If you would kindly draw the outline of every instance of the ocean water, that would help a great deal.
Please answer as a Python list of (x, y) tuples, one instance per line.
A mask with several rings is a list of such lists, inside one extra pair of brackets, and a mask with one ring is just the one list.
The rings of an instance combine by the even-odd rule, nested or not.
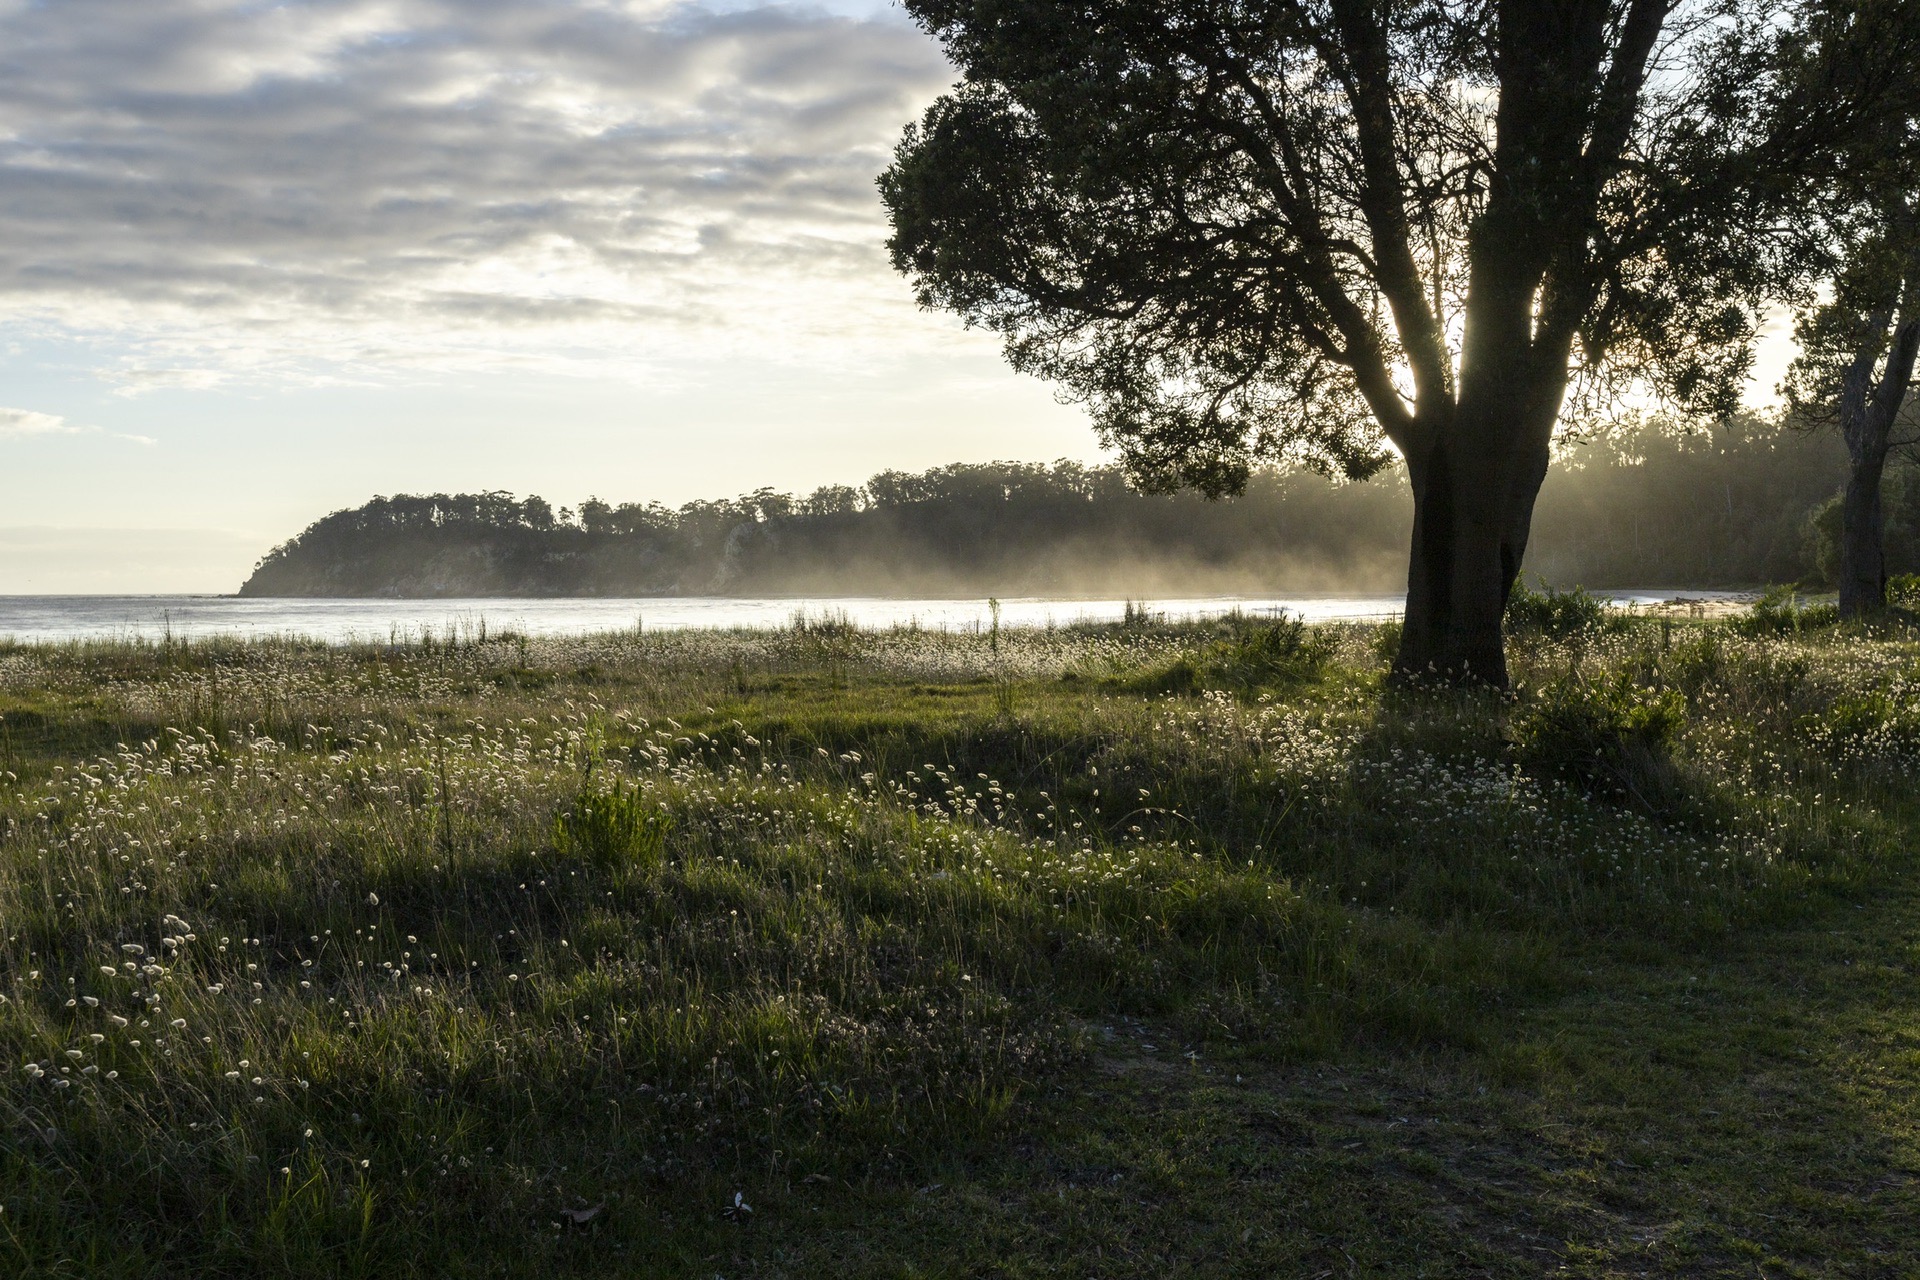
[[(635, 629), (782, 628), (797, 618), (843, 618), (864, 628), (976, 629), (991, 625), (991, 603), (984, 599), (910, 599), (862, 597), (723, 597), (388, 599), (245, 598), (222, 596), (72, 596), (0, 596), (0, 637), (23, 642), (57, 642), (82, 639), (297, 636), (332, 643), (381, 642), (509, 630), (531, 635), (581, 634)], [(1132, 602), (1173, 620), (1217, 616), (1237, 611), (1251, 615), (1295, 614), (1310, 622), (1393, 618), (1403, 610), (1403, 596), (1203, 597)], [(1001, 625), (1020, 627), (1120, 620), (1130, 602), (1117, 599), (1014, 598), (1001, 601)], [(1676, 598), (1720, 603), (1738, 598), (1738, 592), (1610, 592), (1607, 598), (1622, 606), (1647, 606)]]

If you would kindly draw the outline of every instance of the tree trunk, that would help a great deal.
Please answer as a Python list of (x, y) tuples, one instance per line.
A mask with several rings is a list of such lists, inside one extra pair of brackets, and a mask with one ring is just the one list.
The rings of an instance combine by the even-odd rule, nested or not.
[(1516, 458), (1508, 485), (1506, 517), (1502, 546), (1504, 581), (1502, 596), (1503, 611), (1519, 575), (1530, 536), (1531, 522), (1538, 493), (1546, 477), (1550, 461), (1549, 444), (1552, 420), (1557, 417), (1557, 407), (1545, 428), (1533, 433), (1521, 455)]
[(1878, 613), (1885, 609), (1887, 579), (1884, 550), (1884, 518), (1880, 494), (1884, 464), (1884, 450), (1876, 457), (1858, 460), (1850, 467), (1842, 503), (1842, 526), (1840, 538), (1839, 611), (1843, 618), (1854, 619)]
[(1506, 687), (1508, 683), (1503, 640), (1503, 612), (1523, 559), (1534, 500), (1545, 473), (1545, 451), (1540, 449), (1537, 466), (1530, 450), (1504, 468), (1488, 464), (1493, 458), (1463, 460), (1457, 437), (1441, 439), (1422, 456), (1407, 459), (1415, 508), (1406, 611), (1393, 677), (1400, 681), (1436, 680)]
[(1535, 499), (1546, 472), (1551, 432), (1564, 396), (1571, 331), (1541, 331), (1542, 282), (1550, 261), (1551, 229), (1543, 221), (1535, 153), (1516, 158), (1542, 140), (1531, 131), (1540, 121), (1507, 117), (1513, 103), (1503, 96), (1498, 130), (1501, 150), (1533, 177), (1497, 184), (1473, 230), (1457, 395), (1449, 404), (1424, 403), (1404, 450), (1416, 506), (1403, 641), (1393, 668), (1397, 681), (1431, 679), (1507, 687), (1503, 614), (1524, 557)]
[(1453, 550), (1449, 534), (1451, 497), (1445, 458), (1430, 454), (1406, 457), (1414, 508), (1407, 590), (1402, 630), (1393, 668), (1394, 679), (1404, 681), (1432, 673), (1437, 657), (1438, 637), (1446, 631), (1450, 611), (1447, 586)]

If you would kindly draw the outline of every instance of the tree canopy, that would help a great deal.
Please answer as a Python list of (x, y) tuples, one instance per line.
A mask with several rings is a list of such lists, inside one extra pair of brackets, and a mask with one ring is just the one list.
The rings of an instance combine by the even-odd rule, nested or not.
[(1734, 71), (1755, 58), (1752, 6), (1713, 4), (1673, 23), (1666, 2), (1557, 4), (1255, 0), (913, 0), (907, 8), (940, 38), (965, 78), (909, 130), (881, 187), (894, 220), (893, 257), (925, 302), (1002, 333), (1015, 366), (1061, 382), (1143, 478), (1229, 492), (1256, 461), (1288, 456), (1358, 477), (1386, 463), (1385, 441), (1411, 445), (1459, 395), (1476, 245), (1483, 287), (1523, 290), (1537, 314), (1504, 360), (1601, 379), (1640, 378), (1677, 400), (1719, 411), (1734, 407), (1765, 284), (1727, 163), (1753, 143), (1755, 81)]

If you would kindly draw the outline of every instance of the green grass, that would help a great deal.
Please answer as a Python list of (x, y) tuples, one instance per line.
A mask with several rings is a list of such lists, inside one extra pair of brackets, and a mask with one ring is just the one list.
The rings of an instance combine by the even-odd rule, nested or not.
[(1912, 884), (1920, 647), (1906, 630), (1646, 623), (1521, 628), (1515, 696), (1386, 690), (1379, 634), (1363, 626), (1300, 630), (1229, 621), (953, 635), (832, 628), (350, 648), (235, 643), (0, 648), (0, 1262), (13, 1275), (1541, 1275), (1906, 1275), (1919, 1255), (1915, 1089), (1920, 1080), (1920, 898)]

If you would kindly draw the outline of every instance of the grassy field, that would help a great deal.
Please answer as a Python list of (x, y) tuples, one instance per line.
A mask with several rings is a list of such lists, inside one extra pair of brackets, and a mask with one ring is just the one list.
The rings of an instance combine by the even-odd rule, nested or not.
[(1920, 632), (1839, 630), (1783, 609), (1719, 623), (1609, 619), (1547, 601), (1519, 619), (1515, 696), (1385, 689), (1386, 628), (1304, 629), (1242, 621), (954, 635), (803, 624), (781, 632), (470, 638), (348, 649), (279, 642), (0, 648), (0, 1270), (18, 1276), (1744, 1276), (1912, 1276), (1920, 1266), (1920, 802)]

